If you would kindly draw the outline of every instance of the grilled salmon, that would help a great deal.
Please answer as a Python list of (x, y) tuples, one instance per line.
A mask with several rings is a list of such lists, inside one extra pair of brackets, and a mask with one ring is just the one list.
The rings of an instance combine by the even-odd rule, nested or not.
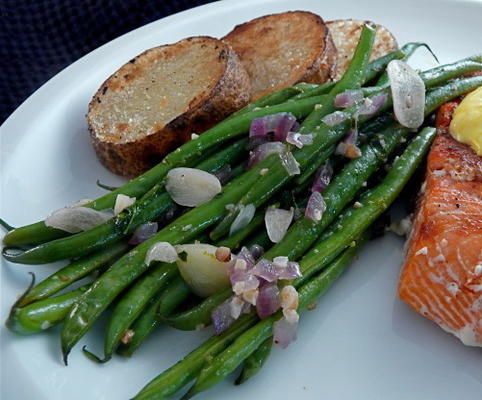
[(408, 249), (399, 284), (399, 295), (412, 309), (433, 321), (449, 332), (455, 335), (466, 345), (482, 346), (482, 159), (468, 146), (455, 140), (448, 132), (451, 119), (458, 102), (454, 101), (446, 104), (440, 108), (437, 117), (437, 135), (428, 157), (426, 176), (418, 202), (413, 228), (408, 241)]

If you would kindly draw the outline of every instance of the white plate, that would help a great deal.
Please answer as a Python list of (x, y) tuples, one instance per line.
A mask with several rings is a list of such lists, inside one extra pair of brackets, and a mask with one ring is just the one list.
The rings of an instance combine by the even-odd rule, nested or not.
[[(122, 64), (145, 49), (193, 35), (222, 36), (237, 24), (268, 13), (297, 9), (314, 11), (326, 19), (349, 18), (370, 19), (383, 24), (393, 31), (401, 44), (410, 41), (426, 41), (443, 62), (453, 61), (480, 51), (482, 2), (463, 1), (408, 0), (390, 3), (384, 0), (340, 0), (329, 2), (304, 0), (295, 2), (283, 1), (228, 1), (210, 4), (159, 20), (121, 37), (92, 52), (61, 72), (30, 97), (1, 127), (1, 216), (13, 224), (22, 225), (39, 219), (55, 209), (82, 198), (98, 196), (103, 191), (95, 186), (96, 179), (115, 185), (122, 181), (100, 166), (90, 145), (84, 117), (89, 100), (102, 81)], [(251, 397), (267, 399), (426, 399), (481, 398), (482, 360), (480, 349), (467, 348), (456, 339), (411, 311), (397, 299), (396, 288), (402, 257), (402, 240), (390, 234), (367, 245), (359, 259), (324, 297), (315, 311), (303, 315), (298, 341), (285, 350), (275, 349), (267, 365), (258, 376), (245, 385), (233, 388), (231, 378), (198, 399), (245, 399)], [(209, 333), (184, 333), (162, 328), (129, 361), (118, 357), (105, 365), (96, 365), (81, 355), (79, 346), (72, 352), (69, 368), (61, 365), (58, 331), (27, 337), (15, 336), (1, 327), (1, 396), (2, 400), (109, 399), (125, 399), (131, 397), (152, 378), (186, 354), (205, 338)], [(26, 266), (10, 264), (2, 261), (1, 276), (1, 320), (5, 320), (10, 306), (27, 285), (27, 271), (35, 271), (40, 278), (53, 271), (55, 266)], [(102, 323), (81, 342), (95, 351), (102, 349)], [(431, 60), (426, 54), (417, 57), (419, 63), (430, 66)]]

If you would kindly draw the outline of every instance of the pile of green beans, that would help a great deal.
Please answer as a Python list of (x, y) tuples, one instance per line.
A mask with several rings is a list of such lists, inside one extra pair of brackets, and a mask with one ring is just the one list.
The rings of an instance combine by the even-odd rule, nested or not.
[[(112, 208), (119, 193), (137, 198), (134, 204), (112, 219), (90, 230), (73, 234), (49, 227), (42, 221), (15, 229), (0, 219), (0, 224), (8, 230), (3, 240), (3, 256), (10, 261), (23, 264), (41, 264), (66, 259), (73, 261), (31, 288), (13, 305), (7, 324), (8, 329), (20, 334), (37, 333), (62, 322), (61, 347), (65, 365), (70, 352), (108, 307), (115, 304), (107, 324), (103, 359), (84, 349), (84, 354), (97, 361), (106, 362), (115, 352), (130, 357), (156, 328), (164, 323), (181, 330), (194, 330), (210, 324), (212, 310), (234, 294), (230, 288), (203, 299), (195, 298), (174, 263), (153, 263), (149, 266), (144, 262), (147, 251), (156, 242), (165, 241), (175, 245), (198, 240), (233, 249), (254, 244), (265, 246), (267, 259), (283, 256), (299, 261), (302, 277), (291, 282), (299, 292), (299, 311), (303, 310), (319, 296), (323, 294), (344, 270), (369, 235), (370, 227), (397, 197), (427, 152), (435, 134), (434, 128), (423, 128), (417, 134), (397, 124), (391, 112), (392, 102), (386, 68), (390, 60), (407, 58), (424, 43), (411, 43), (370, 63), (369, 59), (376, 30), (367, 24), (363, 30), (350, 66), (341, 80), (318, 85), (302, 83), (273, 93), (250, 104), (169, 155), (155, 167), (121, 187), (85, 205), (96, 210)], [(253, 312), (241, 316), (222, 334), (212, 337), (142, 389), (135, 398), (144, 400), (161, 399), (172, 395), (191, 382), (196, 381), (183, 398), (188, 398), (213, 386), (242, 364), (243, 370), (236, 383), (241, 384), (256, 374), (263, 366), (272, 351), (272, 325), (282, 316), (279, 312), (261, 321)], [(361, 88), (367, 97), (385, 92), (388, 101), (375, 115), (360, 116), (360, 158), (338, 161), (336, 174), (323, 193), (326, 206), (322, 219), (316, 223), (302, 215), (293, 223), (281, 241), (273, 246), (264, 230), (264, 208), (268, 205), (293, 201), (305, 205), (312, 178), (319, 166), (332, 157), (336, 146), (351, 126), (350, 120), (331, 127), (321, 122), (322, 117), (336, 110), (334, 100), (338, 93)], [(232, 166), (232, 179), (213, 200), (189, 210), (165, 226), (153, 236), (135, 247), (128, 244), (128, 238), (138, 226), (158, 218), (175, 204), (164, 189), (166, 174), (173, 168), (181, 166), (195, 167), (214, 173), (227, 165)], [(248, 171), (241, 164), (247, 156), (245, 135), (253, 119), (280, 112), (290, 112), (301, 122), (300, 133), (314, 133), (313, 144), (299, 149), (289, 147), (298, 163), (301, 174), (290, 176), (275, 153)], [(464, 75), (482, 69), (482, 54), (452, 64), (444, 65), (419, 73), (428, 90), (424, 115), (429, 116), (443, 103), (482, 85), (482, 77), (457, 79)], [(258, 209), (252, 221), (239, 231), (229, 236), (229, 228), (241, 207), (252, 203)], [(377, 173), (381, 180), (375, 187), (366, 188), (366, 182)], [(403, 149), (387, 174), (382, 166)], [(70, 286), (90, 276), (90, 282), (69, 291)], [(343, 110), (353, 115), (360, 105)], [(186, 308), (190, 300), (196, 301), (194, 306)], [(129, 340), (124, 340), (129, 330), (132, 334)], [(375, 81), (377, 86), (363, 87)]]

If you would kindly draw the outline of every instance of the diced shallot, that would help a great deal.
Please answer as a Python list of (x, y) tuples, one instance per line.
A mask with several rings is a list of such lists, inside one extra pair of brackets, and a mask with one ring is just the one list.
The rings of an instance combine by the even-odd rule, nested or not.
[(157, 233), (158, 227), (158, 223), (156, 222), (149, 222), (139, 226), (134, 232), (132, 236), (129, 241), (129, 244), (133, 245), (137, 245), (143, 242), (151, 237)]
[(324, 212), (326, 208), (326, 204), (321, 193), (317, 192), (312, 192), (309, 198), (305, 212), (305, 216), (311, 219), (315, 222), (320, 221)]
[(254, 204), (249, 204), (245, 206), (240, 204), (240, 211), (232, 223), (230, 227), (229, 236), (230, 236), (247, 226), (253, 218), (256, 210)]
[(286, 147), (283, 143), (275, 141), (277, 142), (268, 142), (260, 145), (253, 150), (249, 152), (248, 168), (251, 168), (258, 164), (267, 157), (272, 154), (278, 153), (280, 154), (286, 151)]
[(300, 174), (300, 171), (299, 164), (296, 159), (291, 152), (292, 151), (285, 151), (279, 155), (283, 166), (286, 170), (290, 176)]
[(62, 230), (71, 233), (76, 233), (94, 228), (110, 219), (114, 216), (112, 212), (107, 210), (99, 211), (86, 207), (74, 206), (76, 207), (65, 207), (54, 212), (44, 220), (46, 226)]
[(175, 262), (178, 258), (176, 249), (168, 242), (157, 242), (152, 245), (147, 252), (145, 259), (145, 264), (149, 265), (153, 261), (157, 261), (171, 263)]
[(354, 116), (356, 119), (360, 115), (371, 115), (376, 113), (385, 103), (387, 99), (387, 95), (383, 93), (382, 94), (378, 94), (371, 97), (365, 99), (359, 108), (355, 111)]
[(250, 271), (250, 273), (258, 277), (262, 278), (268, 282), (273, 282), (278, 279), (278, 275), (276, 267), (273, 262), (266, 259), (260, 259), (257, 263)]
[(268, 133), (274, 133), (274, 139), (277, 141), (284, 141), (288, 133), (292, 128), (296, 122), (296, 119), (293, 114), (289, 113), (278, 113), (276, 114), (268, 115), (263, 117), (254, 119), (251, 123), (249, 137), (255, 137), (260, 136), (262, 137), (267, 136)]
[(329, 184), (333, 173), (333, 169), (329, 161), (326, 161), (318, 170), (315, 176), (311, 189), (312, 192), (323, 192)]
[(275, 263), (277, 276), (278, 276), (278, 279), (286, 279), (286, 280), (298, 278), (302, 276), (301, 272), (299, 268), (299, 264), (296, 262), (291, 262), (293, 261), (288, 262), (286, 266), (282, 267), (276, 264), (276, 257), (273, 261)]
[(296, 310), (298, 307), (298, 293), (295, 288), (291, 285), (284, 286), (280, 293), (280, 304), (283, 309), (287, 309)]
[(240, 295), (247, 292), (257, 289), (259, 286), (259, 281), (256, 277), (251, 274), (246, 272), (244, 273), (239, 271), (230, 275), (233, 291), (235, 294)]
[(211, 314), (212, 325), (213, 325), (215, 335), (219, 335), (229, 327), (235, 320), (231, 314), (231, 299), (232, 298), (228, 299), (213, 310)]
[(286, 142), (296, 146), (297, 148), (301, 148), (306, 145), (311, 145), (313, 142), (313, 134), (303, 134), (296, 132), (291, 132), (291, 131), (287, 133)]
[(167, 182), (165, 188), (175, 203), (183, 206), (194, 207), (204, 203), (210, 200), (222, 190), (220, 181), (217, 177), (203, 170), (191, 168), (179, 167), (170, 170), (167, 175)]
[(336, 111), (323, 117), (321, 120), (323, 122), (327, 125), (331, 127), (339, 124), (351, 118), (351, 116), (349, 113), (341, 111)]
[(245, 261), (246, 263), (247, 269), (249, 269), (253, 267), (256, 261), (257, 257), (255, 257), (253, 253), (248, 248), (244, 247), (242, 247), (237, 256), (237, 259), (241, 259)]
[(336, 95), (334, 103), (336, 107), (341, 108), (346, 108), (354, 105), (362, 100), (363, 100), (364, 96), (362, 90), (347, 90), (347, 91), (340, 93)]
[(276, 312), (280, 307), (279, 295), (279, 291), (278, 287), (276, 283), (268, 283), (260, 288), (258, 294), (256, 307), (258, 316), (262, 319), (266, 318)]
[(293, 219), (294, 213), (294, 209), (286, 210), (278, 208), (273, 207), (269, 207), (265, 214), (265, 224), (267, 232), (269, 238), (273, 243), (277, 243), (281, 241), (286, 233)]
[(400, 60), (393, 60), (387, 66), (387, 71), (390, 84), (393, 101), (393, 105), (395, 116), (399, 123), (405, 127), (415, 129), (422, 125), (424, 120), (425, 98), (425, 84), (418, 74), (407, 64)]
[(277, 321), (273, 323), (273, 342), (280, 347), (284, 349), (292, 342), (296, 340), (297, 336), (297, 329), (298, 323), (292, 323), (288, 322), (286, 318), (284, 317)]

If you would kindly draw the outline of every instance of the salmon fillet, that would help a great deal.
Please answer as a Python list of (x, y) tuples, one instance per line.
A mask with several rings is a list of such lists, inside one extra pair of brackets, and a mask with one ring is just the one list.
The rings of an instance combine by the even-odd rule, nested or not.
[(433, 321), (449, 332), (455, 335), (466, 345), (482, 346), (482, 159), (468, 146), (457, 141), (448, 134), (451, 119), (458, 102), (450, 102), (441, 107), (437, 115), (437, 135), (428, 157), (426, 176), (418, 202), (414, 224), (408, 243), (408, 250), (399, 283), (399, 295), (412, 309)]

